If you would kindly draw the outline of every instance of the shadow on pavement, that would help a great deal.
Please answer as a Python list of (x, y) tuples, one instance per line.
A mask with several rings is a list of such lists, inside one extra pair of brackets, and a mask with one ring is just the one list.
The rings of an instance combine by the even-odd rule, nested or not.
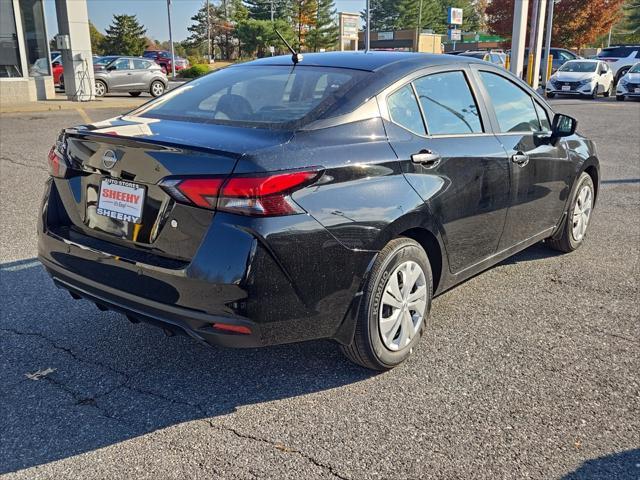
[(64, 291), (56, 288), (35, 258), (0, 265), (0, 292), (3, 304), (0, 318), (0, 474), (55, 461), (120, 442), (159, 429), (183, 422), (214, 417), (231, 412), (241, 406), (303, 395), (338, 387), (367, 379), (372, 373), (348, 363), (332, 342), (313, 342), (260, 349), (230, 350), (203, 346), (186, 337), (167, 337), (158, 329), (144, 324), (132, 325), (123, 316), (110, 312), (101, 312), (85, 300), (75, 301)]
[(640, 448), (626, 451), (586, 461), (576, 470), (563, 477), (562, 480), (636, 480), (640, 478)]

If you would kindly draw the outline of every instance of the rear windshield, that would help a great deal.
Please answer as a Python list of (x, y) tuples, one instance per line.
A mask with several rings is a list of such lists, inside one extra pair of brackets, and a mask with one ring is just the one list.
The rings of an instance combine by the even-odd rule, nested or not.
[(559, 68), (559, 71), (566, 72), (596, 72), (597, 62), (588, 62), (572, 61), (567, 62)]
[(144, 117), (227, 124), (239, 124), (275, 128), (282, 128), (301, 124), (325, 112), (337, 102), (357, 83), (367, 76), (369, 72), (347, 69), (305, 66), (289, 66), (249, 66), (231, 67), (212, 73), (188, 83), (144, 107), (138, 114)]
[(620, 46), (618, 47), (612, 47), (603, 49), (598, 55), (598, 57), (611, 57), (622, 58), (627, 57), (637, 50), (640, 50), (640, 46)]

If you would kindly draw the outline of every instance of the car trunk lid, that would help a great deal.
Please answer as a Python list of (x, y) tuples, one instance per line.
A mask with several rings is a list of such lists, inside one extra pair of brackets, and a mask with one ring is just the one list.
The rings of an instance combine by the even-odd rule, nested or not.
[(165, 120), (123, 117), (79, 129), (70, 129), (65, 132), (65, 156), (72, 166), (70, 178), (55, 179), (61, 202), (69, 220), (67, 227), (81, 234), (131, 248), (183, 260), (191, 260), (214, 216), (213, 211), (179, 203), (172, 199), (159, 184), (161, 180), (174, 177), (207, 176), (227, 176), (232, 173), (239, 158), (245, 153), (288, 141), (287, 133), (207, 124), (199, 124)]

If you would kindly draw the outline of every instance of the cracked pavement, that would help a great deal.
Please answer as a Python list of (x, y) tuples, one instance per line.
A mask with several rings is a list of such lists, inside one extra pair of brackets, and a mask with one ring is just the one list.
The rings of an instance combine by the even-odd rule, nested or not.
[[(570, 255), (559, 255), (538, 244), (434, 300), (431, 328), (409, 362), (395, 370), (378, 376), (346, 362), (332, 343), (323, 341), (253, 350), (228, 350), (205, 347), (186, 337), (167, 337), (159, 330), (144, 324), (133, 325), (116, 313), (102, 312), (84, 300), (76, 301), (53, 284), (36, 261), (35, 223), (46, 170), (46, 155), (60, 128), (82, 122), (76, 111), (3, 115), (0, 119), (0, 472), (2, 479), (203, 478), (255, 479), (260, 478), (354, 479), (377, 478), (494, 478), (640, 479), (640, 327), (640, 136), (640, 102), (602, 101), (554, 100), (555, 109), (578, 117), (580, 130), (597, 142), (602, 164), (603, 183), (585, 247)], [(87, 109), (87, 114), (96, 122), (119, 112)]]

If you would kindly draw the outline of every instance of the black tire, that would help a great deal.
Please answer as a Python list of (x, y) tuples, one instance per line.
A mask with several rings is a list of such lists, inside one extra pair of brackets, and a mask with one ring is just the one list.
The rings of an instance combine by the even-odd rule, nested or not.
[[(568, 211), (566, 213), (565, 220), (561, 228), (561, 233), (559, 237), (555, 239), (551, 238), (544, 242), (551, 248), (566, 253), (572, 252), (577, 249), (583, 244), (586, 237), (586, 231), (580, 240), (575, 240), (573, 233), (573, 214), (579, 193), (586, 184), (591, 188), (592, 202), (595, 198), (595, 193), (593, 181), (590, 175), (583, 171), (577, 181), (572, 196)], [(588, 228), (589, 223), (586, 224)]]
[(616, 95), (616, 100), (619, 101), (624, 101), (625, 99), (624, 95)]
[(598, 98), (598, 86), (596, 85), (590, 96), (590, 98), (594, 100)]
[(153, 97), (158, 97), (165, 93), (166, 87), (164, 83), (158, 80), (154, 80), (150, 85), (149, 92)]
[[(104, 81), (100, 80), (96, 80), (95, 83), (96, 87), (95, 91), (96, 97), (102, 97), (108, 92), (108, 88), (106, 83)], [(104, 88), (99, 88), (97, 87), (101, 86)]]
[(141, 95), (141, 92), (139, 91), (135, 92), (129, 92), (129, 94), (133, 97), (137, 97)]
[(604, 97), (610, 97), (613, 91), (613, 83), (612, 81), (608, 89), (604, 93)]
[(556, 96), (555, 93), (547, 93), (547, 98), (553, 99)]
[[(410, 355), (422, 336), (428, 323), (433, 287), (432, 273), (427, 255), (422, 247), (415, 241), (409, 238), (401, 237), (391, 241), (380, 251), (370, 273), (365, 287), (361, 305), (357, 315), (355, 334), (350, 345), (341, 347), (342, 351), (348, 359), (357, 364), (373, 370), (382, 371), (388, 370), (400, 364)], [(378, 320), (381, 299), (391, 275), (398, 266), (407, 261), (413, 261), (421, 267), (424, 274), (426, 290), (426, 305), (422, 321), (414, 336), (407, 345), (396, 351), (389, 349), (383, 342)]]

